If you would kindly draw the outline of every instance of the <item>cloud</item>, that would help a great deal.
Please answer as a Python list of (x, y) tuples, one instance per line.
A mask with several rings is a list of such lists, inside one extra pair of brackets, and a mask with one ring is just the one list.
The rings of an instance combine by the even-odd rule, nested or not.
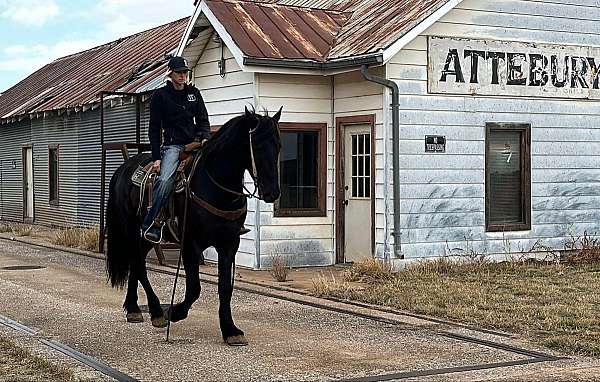
[(2, 0), (0, 3), (0, 17), (12, 20), (13, 22), (29, 26), (41, 27), (59, 14), (60, 9), (54, 0)]
[(3, 49), (3, 59), (0, 60), (0, 72), (13, 72), (30, 73), (53, 61), (58, 58), (85, 50), (100, 45), (96, 40), (80, 40), (78, 41), (61, 41), (52, 45), (36, 45), (32, 46), (18, 45), (9, 46)]
[(117, 38), (133, 34), (169, 22), (191, 15), (194, 11), (193, 0), (173, 0), (169, 1), (159, 0), (100, 0), (93, 11), (94, 17), (103, 17), (106, 21), (104, 28), (104, 34), (110, 38)]

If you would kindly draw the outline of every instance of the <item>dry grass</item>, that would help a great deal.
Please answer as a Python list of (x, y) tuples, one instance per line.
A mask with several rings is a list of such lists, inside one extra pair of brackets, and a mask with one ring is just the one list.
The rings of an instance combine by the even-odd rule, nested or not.
[(538, 262), (517, 262), (493, 263), (485, 261), (454, 261), (444, 258), (439, 260), (415, 264), (396, 274), (387, 275), (375, 282), (371, 272), (362, 273), (373, 268), (371, 264), (356, 264), (350, 272), (353, 280), (367, 280), (361, 285), (352, 285), (321, 278), (314, 281), (313, 293), (322, 296), (329, 296), (388, 306), (402, 310), (454, 320), (486, 328), (503, 330), (521, 334), (549, 347), (571, 354), (600, 356), (600, 264), (562, 264)]
[(98, 251), (98, 241), (99, 233), (97, 229), (93, 228), (65, 228), (58, 231), (51, 240), (53, 244), (73, 248), (77, 248), (90, 251)]
[(30, 382), (53, 381), (79, 381), (70, 370), (60, 367), (58, 367), (43, 359), (33, 355), (29, 352), (18, 347), (10, 341), (0, 337), (0, 381), (26, 381)]
[(271, 266), (270, 273), (275, 280), (279, 282), (285, 282), (289, 273), (289, 268), (286, 259), (280, 254), (276, 254), (271, 256), (272, 260), (272, 264)]
[(0, 233), (11, 233), (12, 231), (11, 225), (6, 223), (0, 223)]
[(34, 233), (34, 229), (32, 225), (16, 223), (2, 223), (0, 226), (0, 233), (11, 233), (17, 236), (30, 236)]
[(391, 265), (380, 261), (374, 258), (370, 258), (364, 261), (356, 263), (344, 273), (344, 280), (351, 282), (368, 282), (385, 281), (394, 278)]

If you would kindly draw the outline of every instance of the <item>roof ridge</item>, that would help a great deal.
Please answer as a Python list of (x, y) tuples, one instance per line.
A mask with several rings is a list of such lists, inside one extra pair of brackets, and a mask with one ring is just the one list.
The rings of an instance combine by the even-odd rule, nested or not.
[(223, 2), (232, 3), (252, 3), (258, 6), (276, 6), (281, 7), (302, 9), (317, 10), (337, 14), (352, 14), (355, 12), (347, 10), (345, 11), (327, 8), (312, 7), (308, 6), (296, 5), (282, 4), (276, 1), (272, 2), (267, 2), (263, 0), (204, 0), (207, 1)]

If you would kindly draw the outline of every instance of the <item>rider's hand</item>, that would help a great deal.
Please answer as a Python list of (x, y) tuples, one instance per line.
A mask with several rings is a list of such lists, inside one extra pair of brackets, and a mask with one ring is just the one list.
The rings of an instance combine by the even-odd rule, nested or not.
[(161, 164), (161, 160), (156, 160), (153, 164), (152, 168), (155, 172), (159, 173), (160, 172)]

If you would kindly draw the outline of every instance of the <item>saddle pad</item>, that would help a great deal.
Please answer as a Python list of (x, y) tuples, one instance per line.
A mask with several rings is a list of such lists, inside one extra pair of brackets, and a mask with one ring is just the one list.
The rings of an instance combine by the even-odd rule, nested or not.
[(138, 166), (131, 178), (132, 183), (137, 187), (141, 187), (144, 180), (146, 176), (147, 171), (144, 167), (140, 166)]

